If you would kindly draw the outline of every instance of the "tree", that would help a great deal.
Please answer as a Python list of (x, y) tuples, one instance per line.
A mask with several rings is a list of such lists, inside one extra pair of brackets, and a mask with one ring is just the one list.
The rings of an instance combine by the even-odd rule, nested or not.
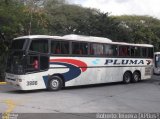
[(160, 42), (159, 27), (160, 29), (160, 20), (157, 19), (152, 17), (146, 16), (128, 16), (127, 15), (123, 16), (115, 17), (117, 20), (118, 21), (120, 22), (120, 26), (126, 29), (126, 34), (130, 34), (130, 39), (129, 37), (128, 42), (139, 43), (143, 43), (152, 44), (156, 47), (155, 48), (156, 51), (160, 49), (160, 47), (158, 43)]

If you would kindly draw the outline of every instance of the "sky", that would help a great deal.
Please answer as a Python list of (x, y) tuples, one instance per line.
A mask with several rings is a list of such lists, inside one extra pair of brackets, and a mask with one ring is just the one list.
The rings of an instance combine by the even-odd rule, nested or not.
[(69, 2), (73, 4), (77, 4), (83, 6), (83, 7), (96, 8), (100, 10), (102, 12), (107, 12), (111, 15), (146, 15), (154, 17), (160, 19), (160, 0), (69, 0)]

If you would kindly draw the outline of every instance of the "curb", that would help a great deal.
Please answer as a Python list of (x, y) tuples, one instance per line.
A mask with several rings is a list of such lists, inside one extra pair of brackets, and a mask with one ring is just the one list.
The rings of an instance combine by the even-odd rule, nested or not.
[(6, 82), (0, 82), (0, 85), (6, 84)]

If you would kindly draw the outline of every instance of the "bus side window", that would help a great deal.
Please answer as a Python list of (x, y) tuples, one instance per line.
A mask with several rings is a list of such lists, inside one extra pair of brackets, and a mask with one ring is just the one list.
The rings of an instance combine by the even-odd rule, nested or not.
[(113, 51), (111, 47), (111, 45), (107, 45), (109, 44), (105, 45), (104, 50), (104, 54), (108, 56), (112, 56), (113, 55)]
[(33, 66), (36, 71), (39, 67), (39, 63), (38, 58), (35, 58), (32, 65), (33, 65)]
[(124, 56), (123, 49), (123, 47), (121, 46), (119, 46), (119, 56)]
[(38, 52), (43, 53), (48, 53), (48, 40), (46, 39), (35, 39), (37, 40), (32, 40), (29, 50)]
[(55, 45), (56, 50), (55, 48), (55, 54), (61, 54), (61, 50), (60, 46), (61, 48), (60, 44), (61, 46), (60, 42), (56, 42), (56, 47)]
[(40, 70), (47, 70), (49, 67), (49, 57), (47, 56), (40, 56)]
[(118, 54), (118, 46), (116, 45), (112, 45), (111, 48), (112, 46), (113, 56), (117, 56)]
[(69, 54), (69, 42), (63, 42), (65, 41), (61, 42), (61, 53), (64, 54)]
[(107, 56), (117, 56), (117, 46), (115, 45), (106, 44), (104, 48), (104, 54)]
[(154, 52), (153, 54), (153, 48), (148, 48), (148, 56), (149, 58), (153, 58), (154, 54), (153, 56)]
[(131, 56), (133, 56), (134, 58), (135, 54), (135, 47), (132, 47), (130, 48)]
[(141, 49), (142, 53), (142, 57), (146, 57), (144, 58), (148, 57), (147, 50), (148, 49), (144, 47)]
[(86, 55), (88, 54), (88, 43), (74, 42), (72, 42), (72, 54)]
[(89, 51), (90, 55), (94, 55), (94, 50), (92, 46), (90, 44), (90, 50)]
[(141, 55), (141, 48), (140, 47), (136, 47), (134, 48), (135, 52), (135, 57), (140, 57)]
[(129, 48), (130, 50), (129, 46), (119, 46), (119, 56), (130, 56), (130, 51)]
[(51, 53), (56, 54), (60, 54), (60, 42), (58, 41), (51, 41)]
[(102, 57), (104, 53), (103, 52), (103, 44), (99, 44), (93, 43), (95, 44), (91, 44), (90, 51), (93, 51), (91, 55), (102, 55)]
[(72, 54), (81, 54), (79, 52), (80, 48), (79, 47), (79, 43), (75, 42), (72, 42)]
[(69, 42), (63, 41), (51, 41), (51, 53), (56, 54), (69, 54)]
[(33, 55), (29, 56), (28, 55), (27, 62), (27, 71), (30, 71), (28, 72), (32, 71), (39, 70), (39, 62), (40, 64), (39, 60), (39, 56)]

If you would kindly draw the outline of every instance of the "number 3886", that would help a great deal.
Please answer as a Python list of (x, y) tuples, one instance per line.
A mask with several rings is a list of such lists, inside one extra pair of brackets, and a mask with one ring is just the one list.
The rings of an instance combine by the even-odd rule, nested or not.
[(39, 83), (36, 81), (27, 81), (27, 86), (36, 85)]

